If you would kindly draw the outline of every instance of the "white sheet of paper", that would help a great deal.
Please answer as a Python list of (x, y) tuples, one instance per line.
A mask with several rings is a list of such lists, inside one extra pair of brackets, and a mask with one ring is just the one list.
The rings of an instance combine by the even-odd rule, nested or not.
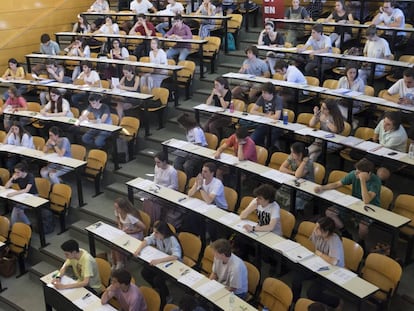
[(301, 264), (313, 271), (316, 271), (323, 267), (329, 267), (330, 265), (320, 257), (315, 255), (315, 256), (309, 258), (305, 260), (301, 261)]
[(340, 141), (340, 143), (349, 146), (355, 146), (362, 142), (363, 142), (363, 140), (359, 138), (353, 136), (349, 136)]
[(217, 220), (223, 224), (229, 225), (234, 223), (240, 220), (240, 219), (239, 215), (232, 213), (226, 213), (226, 214)]
[(340, 197), (336, 199), (335, 198), (335, 203), (337, 203), (339, 205), (345, 206), (349, 206), (361, 200), (357, 198), (350, 195), (344, 195)]
[(167, 143), (169, 146), (174, 147), (178, 149), (182, 149), (185, 146), (189, 144), (189, 142), (183, 140), (171, 139), (171, 140), (167, 142)]
[(99, 236), (109, 241), (112, 241), (126, 234), (125, 232), (119, 229), (112, 226), (106, 224), (102, 224), (94, 229), (93, 230), (94, 233)]
[(95, 303), (95, 301), (99, 299), (99, 298), (92, 294), (89, 294), (91, 295), (85, 298), (84, 297), (74, 300), (73, 303), (78, 307), (83, 310), (94, 303)]
[(326, 278), (329, 279), (335, 283), (341, 285), (358, 276), (357, 275), (357, 274), (349, 270), (342, 268), (338, 268), (338, 269), (327, 275)]
[(346, 195), (336, 190), (325, 190), (319, 194), (319, 196), (327, 200), (332, 201), (336, 201), (341, 197)]
[(288, 251), (284, 253), (288, 258), (295, 262), (298, 262), (306, 259), (314, 255), (314, 253), (310, 251), (305, 247), (300, 245), (301, 246), (299, 246)]
[(366, 151), (373, 151), (373, 150), (378, 148), (382, 146), (377, 143), (369, 141), (365, 141), (357, 145), (357, 148)]
[(138, 182), (134, 183), (134, 185), (133, 186), (140, 189), (145, 189), (154, 184), (154, 182), (150, 180), (146, 179), (142, 179)]
[(202, 295), (206, 297), (212, 296), (212, 295), (221, 290), (224, 289), (224, 285), (220, 283), (215, 280), (210, 280), (210, 281), (196, 288), (196, 291), (200, 293)]
[(199, 213), (204, 213), (211, 209), (211, 207), (206, 203), (198, 199), (194, 198), (188, 198), (181, 204), (184, 206), (194, 211), (196, 211)]
[(181, 283), (186, 285), (191, 288), (192, 287), (199, 281), (204, 278), (204, 275), (203, 275), (196, 271), (191, 269), (189, 272), (178, 278), (177, 281)]
[(151, 260), (164, 258), (169, 256), (156, 248), (151, 246), (146, 246), (141, 252), (139, 256), (139, 257), (147, 262), (150, 262)]
[(294, 180), (295, 178), (294, 176), (277, 171), (278, 170), (271, 169), (260, 175), (262, 176), (273, 180), (279, 183), (285, 183), (291, 180)]
[(117, 88), (120, 84), (120, 82), (119, 78), (115, 77), (112, 77), (111, 80), (112, 87), (115, 89), (119, 89)]
[(239, 162), (238, 158), (232, 155), (224, 153), (223, 152), (220, 156), (220, 161), (224, 163), (231, 164), (229, 165), (234, 165), (238, 163)]
[(279, 242), (273, 245), (272, 248), (280, 251), (283, 253), (287, 252), (291, 250), (300, 246), (300, 244), (289, 239), (286, 239), (286, 240)]

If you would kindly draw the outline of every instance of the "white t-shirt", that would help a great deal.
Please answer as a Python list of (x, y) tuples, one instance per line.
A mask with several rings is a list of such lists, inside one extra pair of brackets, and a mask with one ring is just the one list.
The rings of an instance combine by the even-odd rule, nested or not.
[(162, 169), (155, 165), (154, 171), (155, 175), (154, 178), (154, 182), (159, 185), (170, 188), (171, 189), (178, 190), (178, 177), (176, 169), (172, 166), (168, 165), (166, 169)]
[[(399, 18), (401, 18), (400, 23), (401, 24), (396, 27), (399, 28), (404, 28), (405, 26), (405, 18), (404, 14), (400, 9), (396, 8), (394, 8), (392, 14), (390, 15), (383, 13), (379, 15), (379, 21), (384, 23), (385, 26), (387, 26), (392, 23), (393, 23)], [(397, 33), (397, 35), (405, 36), (405, 32), (402, 31)], [(386, 31), (387, 36), (388, 35), (392, 35), (394, 31)]]
[(130, 4), (130, 9), (131, 11), (135, 11), (138, 14), (143, 14), (148, 13), (148, 10), (153, 7), (153, 5), (150, 1), (146, 0), (141, 0), (141, 2), (139, 4), (136, 0), (132, 0)]
[(277, 219), (277, 221), (276, 225), (272, 231), (274, 233), (280, 236), (282, 235), (282, 231), (280, 219), (280, 207), (277, 202), (274, 201), (266, 206), (267, 207), (260, 206), (262, 205), (257, 205), (256, 213), (258, 217), (260, 226), (267, 225), (269, 224), (272, 219)]
[(27, 148), (34, 149), (35, 147), (33, 142), (33, 138), (32, 136), (27, 134), (28, 133), (24, 133), (21, 139), (13, 134), (8, 136), (7, 139), (6, 144), (18, 146), (22, 146)]
[(235, 294), (242, 294), (247, 293), (248, 287), (248, 281), (247, 270), (246, 266), (242, 260), (237, 256), (235, 254), (231, 254), (230, 258), (226, 264), (221, 260), (214, 258), (212, 270), (217, 276), (217, 281), (224, 285), (235, 289)]
[(110, 34), (110, 28), (112, 28), (112, 33), (115, 34), (119, 34), (119, 27), (117, 23), (113, 23), (111, 27), (109, 27), (105, 24), (104, 24), (100, 27), (99, 31), (104, 34)]
[[(118, 217), (121, 224), (121, 230), (130, 230), (135, 228), (135, 225), (141, 223), (141, 221), (137, 218), (130, 214), (127, 214), (125, 218), (122, 218), (120, 214), (119, 215), (115, 209), (114, 213), (116, 217)], [(129, 234), (132, 236), (140, 240), (144, 239), (143, 238), (143, 232), (137, 232), (139, 233)]]
[(331, 47), (331, 41), (329, 37), (325, 35), (322, 35), (319, 41), (315, 40), (312, 36), (308, 39), (304, 47), (311, 46), (313, 50), (318, 50), (323, 49), (327, 47)]
[(167, 14), (171, 14), (176, 15), (184, 11), (184, 9), (183, 5), (179, 2), (175, 2), (175, 4), (174, 5), (170, 4), (168, 4), (165, 10)]
[(388, 93), (392, 95), (399, 94), (399, 97), (402, 98), (406, 97), (407, 95), (414, 99), (414, 87), (412, 88), (408, 88), (404, 82), (404, 80), (402, 79), (400, 79), (392, 85), (388, 90)]
[(307, 84), (306, 78), (305, 77), (301, 71), (295, 66), (289, 65), (291, 66), (288, 66), (285, 76), (285, 80), (288, 82), (297, 83), (303, 83)]
[(86, 76), (84, 72), (81, 72), (77, 79), (85, 80), (84, 81), (85, 83), (92, 84), (96, 83), (96, 81), (100, 81), (100, 78), (98, 73), (94, 70), (92, 70), (89, 75), (90, 76)]
[(188, 131), (186, 135), (187, 141), (192, 143), (195, 144), (203, 146), (207, 146), (207, 142), (203, 130), (199, 127), (198, 126)]
[[(70, 107), (69, 103), (66, 99), (62, 99), (62, 112), (66, 112), (67, 113), (66, 116), (69, 116), (71, 115), (70, 111)], [(56, 103), (54, 111), (51, 111), (51, 103), (50, 101), (45, 105), (44, 109), (49, 112), (50, 111), (52, 113), (58, 113), (59, 111), (57, 109), (57, 105)], [(68, 114), (69, 112), (69, 115)]]
[(206, 194), (213, 194), (215, 195), (214, 204), (218, 207), (223, 209), (227, 209), (228, 207), (224, 192), (224, 187), (221, 181), (221, 180), (218, 179), (214, 177), (211, 182), (207, 185), (203, 179), (203, 182), (202, 189), (208, 193)]
[[(364, 55), (367, 55), (367, 57), (383, 59), (384, 59), (392, 54), (391, 53), (388, 42), (383, 38), (379, 38), (375, 41), (367, 40), (365, 44), (364, 51)], [(385, 67), (385, 65), (376, 64), (376, 70), (377, 72), (384, 71)]]

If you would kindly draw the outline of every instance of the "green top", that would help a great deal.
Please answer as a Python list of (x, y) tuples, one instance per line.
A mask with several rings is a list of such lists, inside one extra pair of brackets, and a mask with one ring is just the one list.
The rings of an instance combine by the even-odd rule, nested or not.
[[(374, 198), (369, 203), (380, 207), (380, 200), (381, 182), (380, 178), (376, 175), (372, 173), (366, 183), (367, 185), (367, 190), (376, 194)], [(352, 196), (362, 199), (361, 186), (361, 182), (359, 178), (357, 178), (355, 169), (344, 177), (340, 182), (344, 185), (352, 185)]]

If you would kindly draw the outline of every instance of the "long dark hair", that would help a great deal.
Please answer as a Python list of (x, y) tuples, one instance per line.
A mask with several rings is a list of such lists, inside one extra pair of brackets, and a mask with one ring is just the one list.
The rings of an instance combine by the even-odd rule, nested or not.
[(229, 88), (229, 83), (227, 79), (223, 77), (218, 77), (214, 80), (216, 81), (222, 85), (223, 85), (225, 89), (229, 89), (230, 87)]
[(52, 100), (52, 98), (50, 95), (51, 108), (51, 112), (54, 112), (56, 108), (58, 112), (62, 112), (62, 103), (63, 101), (61, 92), (56, 88), (52, 88), (49, 90), (49, 94), (53, 94), (51, 93), (58, 95), (58, 99), (56, 101)]
[(123, 197), (119, 197), (114, 200), (114, 203), (116, 203), (120, 209), (124, 210), (127, 214), (130, 214), (142, 221), (141, 215), (140, 215), (131, 202), (127, 199)]
[(183, 113), (177, 120), (177, 122), (181, 125), (188, 131), (198, 126), (198, 124), (194, 117), (186, 113)]
[(341, 133), (344, 129), (344, 119), (339, 109), (339, 101), (334, 99), (327, 99), (323, 101), (326, 105), (326, 106), (329, 111), (329, 113), (332, 117), (338, 133)]
[(181, 244), (177, 236), (171, 229), (168, 223), (164, 221), (160, 220), (155, 222), (153, 227), (165, 238), (170, 238), (168, 237), (174, 236), (179, 244), (181, 249), (181, 255), (183, 255), (183, 249)]

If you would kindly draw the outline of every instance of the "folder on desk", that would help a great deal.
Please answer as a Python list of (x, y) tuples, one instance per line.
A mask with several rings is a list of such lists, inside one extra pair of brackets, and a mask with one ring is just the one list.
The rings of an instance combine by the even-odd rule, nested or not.
[(314, 253), (310, 251), (305, 247), (301, 245), (288, 251), (284, 253), (284, 255), (294, 262), (298, 262), (306, 259), (314, 255)]

